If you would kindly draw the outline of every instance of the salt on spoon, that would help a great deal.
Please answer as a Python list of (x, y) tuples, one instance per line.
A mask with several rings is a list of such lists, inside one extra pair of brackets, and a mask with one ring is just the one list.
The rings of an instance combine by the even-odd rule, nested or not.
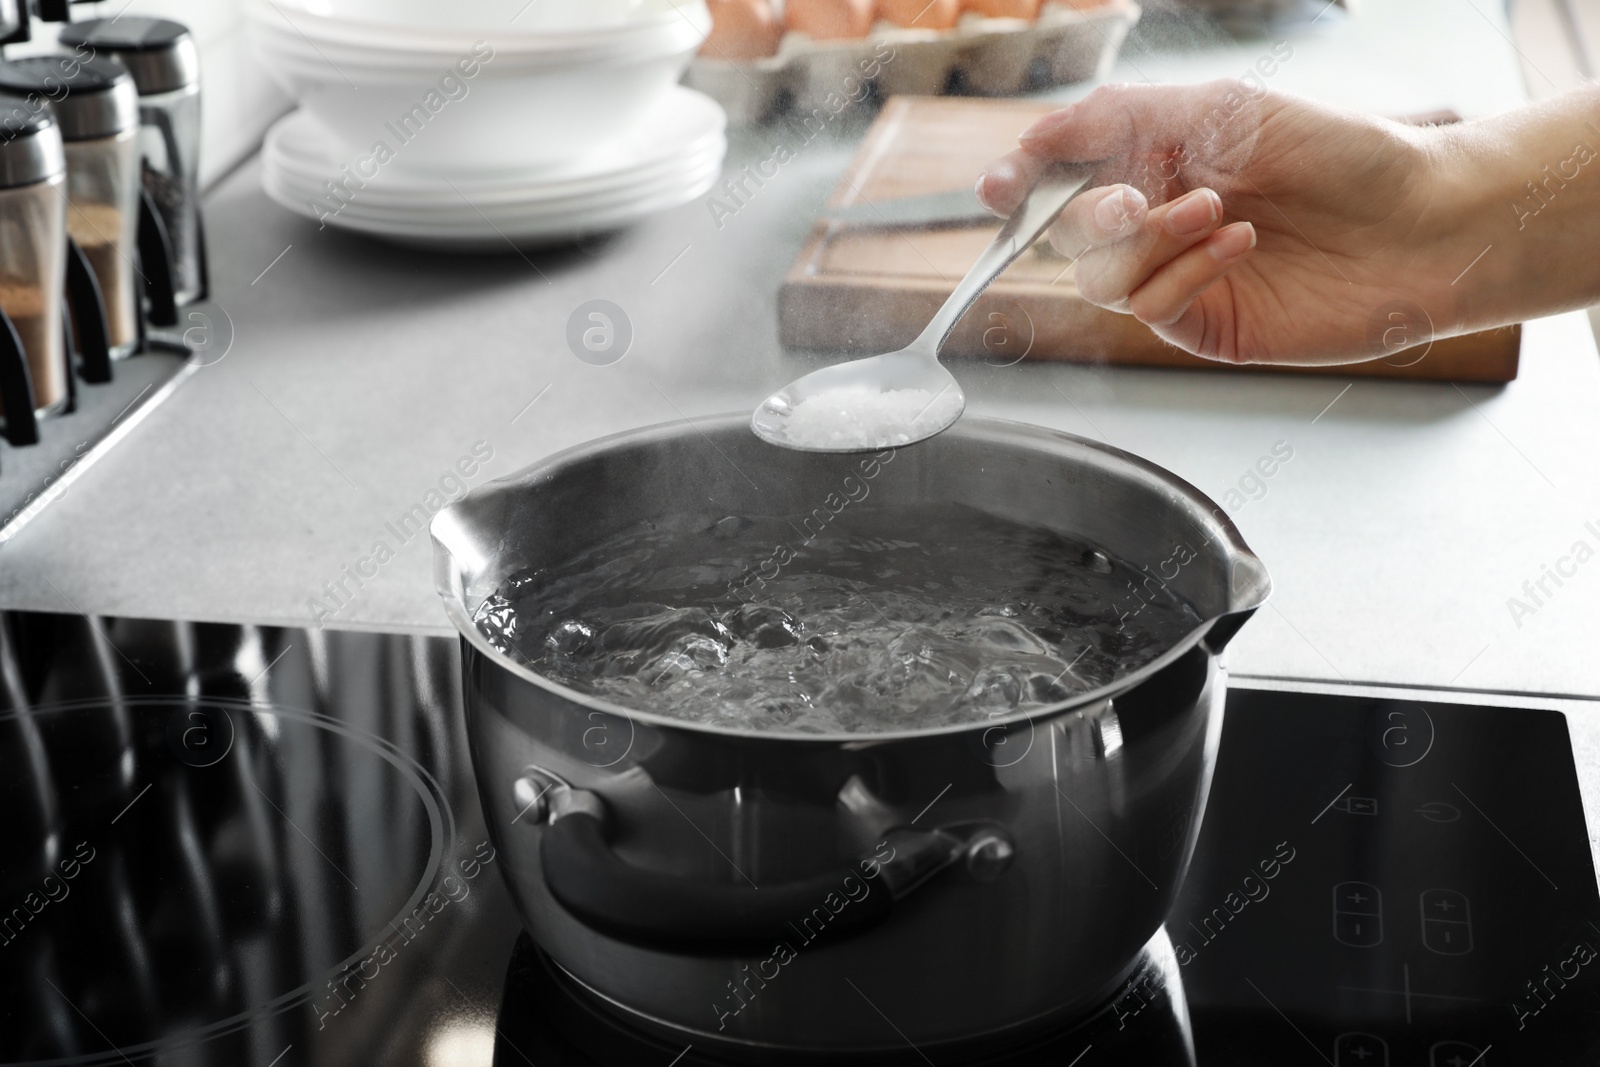
[(802, 451), (831, 452), (873, 451), (921, 442), (951, 426), (965, 409), (965, 396), (959, 385), (939, 361), (938, 354), (951, 331), (989, 284), (1057, 219), (1066, 206), (1088, 183), (1098, 164), (1053, 165), (1040, 177), (916, 340), (899, 351), (834, 365), (801, 377), (764, 401), (752, 414), (752, 431), (771, 444)]

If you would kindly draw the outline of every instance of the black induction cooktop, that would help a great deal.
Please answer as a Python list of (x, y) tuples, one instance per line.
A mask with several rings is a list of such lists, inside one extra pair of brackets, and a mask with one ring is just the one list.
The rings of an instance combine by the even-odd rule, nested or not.
[[(520, 930), (479, 813), (461, 727), (456, 642), (443, 638), (9, 612), (0, 628), (0, 1065), (184, 1064), (271, 1067), (372, 1064), (454, 1067), (725, 1063), (638, 1033), (568, 980)], [(1600, 1063), (1600, 906), (1567, 714), (1480, 699), (1366, 689), (1291, 691), (1235, 681), (1201, 841), (1178, 905), (1125, 986), (1093, 1016), (1025, 1047), (962, 1060), (989, 1064), (1400, 1067), (1558, 1066)], [(942, 1052), (907, 1048), (904, 1062), (950, 1064)], [(1574, 710), (1572, 728), (1594, 729)]]

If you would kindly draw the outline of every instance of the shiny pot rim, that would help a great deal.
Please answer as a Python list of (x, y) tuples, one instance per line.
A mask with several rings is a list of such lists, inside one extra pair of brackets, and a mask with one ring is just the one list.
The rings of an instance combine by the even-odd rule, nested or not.
[[(506, 493), (532, 490), (559, 470), (577, 466), (624, 446), (645, 446), (693, 432), (701, 435), (738, 430), (749, 434), (747, 411), (690, 419), (682, 419), (616, 432), (556, 452), (516, 471), (479, 486), (436, 514), (428, 526), (434, 550), (434, 584), (448, 618), (463, 638), (492, 665), (587, 712), (596, 711), (659, 729), (738, 740), (744, 743), (806, 743), (863, 748), (883, 744), (1005, 729), (1026, 723), (1039, 723), (1093, 707), (1146, 681), (1211, 636), (1221, 624), (1237, 619), (1239, 625), (1271, 596), (1271, 580), (1265, 568), (1221, 506), (1190, 483), (1149, 460), (1096, 440), (1019, 421), (968, 414), (940, 435), (1067, 455), (1072, 451), (1088, 452), (1126, 473), (1165, 490), (1175, 505), (1184, 506), (1225, 550), (1230, 564), (1227, 610), (1206, 618), (1163, 654), (1137, 670), (1061, 702), (980, 721), (892, 731), (811, 733), (782, 730), (753, 730), (687, 721), (624, 705), (560, 684), (497, 651), (477, 628), (467, 610), (456, 556), (447, 542), (452, 529), (462, 528), (461, 513), (471, 502)], [(1207, 651), (1218, 653), (1239, 627), (1230, 624)]]

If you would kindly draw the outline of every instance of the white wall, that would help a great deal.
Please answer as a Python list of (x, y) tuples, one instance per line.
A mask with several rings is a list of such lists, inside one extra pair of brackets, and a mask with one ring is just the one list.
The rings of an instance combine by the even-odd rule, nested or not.
[[(201, 54), (203, 107), (202, 182), (208, 184), (256, 150), (267, 126), (294, 106), (288, 96), (268, 78), (251, 46), (241, 0), (111, 0), (107, 2), (73, 5), (74, 18), (111, 17), (125, 9), (127, 13), (171, 18), (187, 25), (195, 36)], [(14, 55), (51, 50), (57, 26), (35, 22), (33, 42), (8, 53)]]

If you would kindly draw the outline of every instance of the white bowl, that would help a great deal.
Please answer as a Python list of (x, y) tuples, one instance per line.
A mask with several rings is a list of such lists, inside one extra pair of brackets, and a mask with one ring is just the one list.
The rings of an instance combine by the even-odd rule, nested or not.
[(666, 25), (651, 49), (573, 61), (571, 55), (549, 59), (493, 53), (464, 54), (453, 61), (399, 62), (377, 50), (352, 49), (331, 54), (294, 34), (256, 25), (255, 41), (269, 72), (350, 151), (368, 155), (381, 149), (394, 157), (387, 167), (433, 173), (489, 173), (555, 168), (632, 135), (662, 96), (674, 88), (703, 40), (703, 29), (674, 16), (676, 25)]
[[(468, 5), (441, 6), (434, 0), (276, 0), (249, 0), (245, 10), (254, 23), (294, 34), (314, 48), (337, 45), (391, 56), (397, 63), (422, 54), (433, 56), (459, 55), (480, 42), (488, 42), (500, 53), (540, 53), (554, 56), (574, 52), (615, 53), (649, 45), (664, 35), (673, 36), (688, 27), (703, 36), (710, 31), (710, 16), (704, 0), (533, 0), (520, 17), (484, 19), (477, 6), (516, 7), (512, 0), (469, 0)], [(627, 15), (614, 17), (624, 7)]]
[(323, 17), (429, 29), (498, 31), (508, 29), (524, 30), (541, 29), (574, 30), (619, 25), (655, 6), (641, 0), (456, 0), (444, 5), (437, 0), (292, 0), (291, 6)]
[(491, 63), (521, 69), (565, 67), (652, 57), (677, 52), (704, 38), (707, 24), (680, 17), (644, 33), (606, 35), (579, 42), (551, 43), (541, 35), (520, 38), (518, 47), (510, 47), (504, 38), (482, 39), (447, 47), (435, 41), (394, 45), (375, 40), (375, 35), (347, 38), (302, 32), (298, 26), (258, 14), (263, 9), (253, 6), (249, 23), (252, 37), (264, 47), (354, 76), (358, 73), (436, 75), (479, 57), (492, 57)]
[(502, 30), (582, 30), (616, 26), (649, 13), (660, 5), (649, 0), (451, 0), (451, 4), (430, 0), (290, 0), (291, 6), (318, 16), (356, 22), (377, 22), (383, 26), (402, 26), (428, 30), (468, 30), (472, 32), (498, 32)]

